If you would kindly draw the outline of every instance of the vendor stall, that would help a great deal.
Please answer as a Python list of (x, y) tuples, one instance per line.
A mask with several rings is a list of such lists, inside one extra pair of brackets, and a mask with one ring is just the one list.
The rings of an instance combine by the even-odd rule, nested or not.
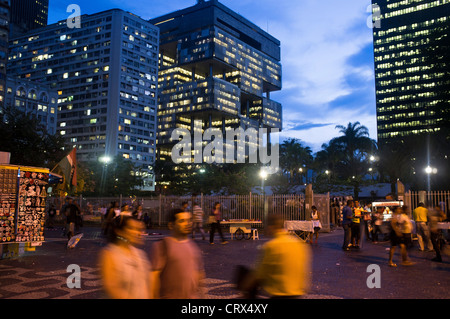
[(49, 184), (49, 179), (50, 173), (48, 169), (34, 167), (4, 164), (0, 164), (0, 171), (0, 259), (14, 257), (19, 254), (19, 244), (24, 244), (25, 250), (33, 250), (35, 246), (40, 246), (44, 240), (44, 228), (46, 213), (47, 188)]
[(386, 221), (390, 220), (395, 209), (404, 205), (403, 201), (382, 201), (378, 202), (372, 202), (373, 211), (377, 209), (377, 207), (382, 207), (383, 209), (383, 220)]
[(285, 229), (289, 232), (295, 235), (299, 238), (304, 242), (307, 242), (311, 240), (311, 237), (314, 232), (314, 228), (313, 221), (285, 221), (284, 224)]
[(247, 240), (251, 238), (256, 239), (254, 235), (252, 234), (258, 232), (253, 229), (252, 230), (252, 225), (261, 224), (263, 223), (260, 221), (245, 219), (230, 219), (232, 220), (222, 221), (219, 223), (222, 225), (229, 225), (229, 229), (231, 237), (232, 240), (233, 238), (233, 233), (236, 240), (241, 240), (244, 238), (248, 239)]

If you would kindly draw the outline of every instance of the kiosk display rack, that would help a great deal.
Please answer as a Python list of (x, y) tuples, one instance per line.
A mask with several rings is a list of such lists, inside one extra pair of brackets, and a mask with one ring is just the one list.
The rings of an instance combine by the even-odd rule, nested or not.
[(6, 244), (29, 243), (33, 246), (41, 244), (44, 239), (44, 228), (46, 213), (47, 188), (49, 184), (49, 169), (43, 168), (4, 164), (0, 166), (0, 244)]
[(18, 172), (18, 168), (2, 165), (0, 165), (0, 243), (15, 241), (15, 213), (17, 205)]

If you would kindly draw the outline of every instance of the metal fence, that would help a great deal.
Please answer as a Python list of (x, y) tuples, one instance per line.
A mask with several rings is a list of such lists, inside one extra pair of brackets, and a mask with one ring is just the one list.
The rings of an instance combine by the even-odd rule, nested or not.
[[(221, 213), (223, 219), (247, 219), (264, 221), (265, 207), (268, 214), (279, 214), (286, 220), (303, 220), (307, 219), (305, 212), (305, 194), (271, 195), (250, 194), (246, 195), (209, 196), (203, 195), (194, 197), (188, 196), (161, 196), (150, 198), (128, 197), (91, 198), (78, 197), (74, 199), (80, 207), (84, 215), (101, 216), (103, 210), (108, 207), (114, 201), (120, 205), (128, 204), (134, 207), (141, 204), (145, 214), (147, 214), (151, 220), (151, 224), (155, 226), (167, 226), (169, 213), (174, 208), (180, 207), (184, 201), (188, 202), (188, 208), (192, 209), (194, 203), (198, 203), (202, 208), (206, 216), (210, 214), (216, 202), (221, 204)], [(63, 203), (63, 199), (57, 198), (51, 198), (50, 202), (56, 206), (57, 210), (62, 208)]]
[(182, 202), (187, 201), (190, 209), (194, 203), (198, 203), (206, 215), (210, 215), (216, 202), (221, 204), (221, 214), (223, 219), (247, 219), (264, 221), (265, 217), (265, 205), (267, 208), (267, 214), (278, 214), (287, 220), (296, 220), (305, 219), (305, 206), (303, 194), (283, 195), (260, 195), (251, 193), (247, 195), (207, 196), (188, 197), (172, 196), (161, 196), (156, 199), (143, 199), (143, 208), (152, 213), (148, 215), (152, 218), (152, 223), (157, 222), (158, 225), (167, 225), (167, 215), (170, 210), (177, 207), (181, 207)]
[(449, 213), (450, 197), (450, 191), (410, 191), (405, 194), (405, 205), (409, 205), (412, 211), (417, 207), (419, 203), (423, 203), (425, 206), (430, 207), (440, 206), (445, 213)]

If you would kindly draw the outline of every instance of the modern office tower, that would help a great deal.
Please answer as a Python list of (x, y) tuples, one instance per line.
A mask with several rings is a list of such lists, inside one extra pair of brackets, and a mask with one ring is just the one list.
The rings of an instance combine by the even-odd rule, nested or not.
[(58, 93), (56, 88), (51, 89), (50, 86), (27, 80), (7, 77), (6, 84), (5, 109), (17, 109), (27, 114), (33, 114), (46, 129), (52, 135), (56, 133), (57, 121)]
[(9, 4), (9, 0), (0, 0), (0, 114), (2, 113), (2, 109), (4, 106), (5, 93), (6, 81), (6, 70), (8, 50), (9, 21), (9, 11), (10, 9)]
[(105, 155), (111, 157), (119, 154), (133, 161), (138, 171), (134, 173), (144, 177), (144, 190), (154, 190), (153, 169), (155, 154), (159, 29), (134, 14), (115, 9), (90, 15), (81, 15), (78, 29), (75, 23), (69, 24), (64, 20), (30, 32), (25, 35), (11, 39), (8, 74), (23, 79), (33, 80), (58, 90), (58, 111), (57, 132), (65, 137), (69, 143), (77, 148), (77, 160), (82, 161), (97, 160)]
[(254, 24), (215, 0), (199, 1), (196, 5), (149, 20), (160, 29), (159, 91), (158, 98), (158, 157), (162, 160), (170, 160), (171, 150), (176, 141), (171, 140), (172, 131), (177, 128), (186, 128), (193, 134), (195, 121), (201, 121), (202, 131), (208, 128), (219, 128), (224, 134), (227, 129), (240, 127), (245, 130), (249, 128), (281, 129), (282, 108), (280, 104), (270, 99), (270, 92), (281, 89), (280, 42)]
[(11, 4), (11, 35), (12, 37), (20, 35), (21, 33), (25, 33), (34, 29), (46, 26), (48, 19), (48, 12), (49, 0), (10, 0)]
[(439, 132), (442, 121), (441, 115), (434, 109), (440, 100), (438, 92), (446, 85), (443, 79), (444, 74), (436, 71), (426, 61), (423, 50), (430, 45), (430, 37), (437, 28), (450, 25), (450, 0), (373, 0), (374, 15), (380, 18), (375, 23), (373, 31), (374, 40), (377, 122), (379, 143), (389, 140), (426, 132), (430, 133)]

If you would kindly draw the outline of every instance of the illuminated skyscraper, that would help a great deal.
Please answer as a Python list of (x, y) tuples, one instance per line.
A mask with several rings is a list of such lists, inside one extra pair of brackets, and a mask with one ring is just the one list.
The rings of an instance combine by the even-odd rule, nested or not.
[(423, 50), (430, 45), (430, 38), (437, 29), (450, 24), (450, 0), (373, 0), (374, 10), (374, 16), (380, 16), (373, 29), (376, 85), (376, 96), (378, 139), (381, 143), (390, 139), (403, 137), (426, 132), (431, 133), (438, 132), (442, 126), (442, 113), (436, 111), (435, 107), (440, 101), (439, 92), (446, 86), (444, 74), (435, 70), (427, 60)]
[(15, 36), (21, 33), (25, 33), (31, 30), (38, 28), (43, 27), (47, 25), (48, 17), (48, 12), (49, 0), (10, 0), (11, 4), (11, 35)]
[(58, 91), (57, 133), (63, 136), (72, 147), (77, 147), (77, 158), (81, 161), (95, 161), (105, 155), (112, 157), (119, 155), (132, 161), (137, 169), (134, 173), (144, 177), (144, 190), (154, 190), (153, 169), (155, 154), (159, 30), (148, 22), (133, 14), (117, 9), (80, 16), (80, 27), (70, 27), (65, 20), (29, 32), (23, 35), (10, 39), (10, 53), (8, 59), (8, 76), (35, 81)]
[(8, 50), (8, 39), (10, 23), (9, 24), (10, 15), (10, 11), (9, 0), (0, 0), (0, 115), (4, 104), (6, 85), (6, 70)]
[(199, 2), (194, 6), (149, 20), (160, 29), (159, 91), (158, 96), (158, 157), (163, 160), (170, 159), (171, 149), (175, 142), (171, 140), (171, 132), (177, 128), (185, 128), (194, 131), (194, 121), (202, 121), (202, 130), (209, 128), (218, 128), (225, 134), (227, 129), (241, 128), (245, 130), (249, 128), (282, 128), (282, 108), (280, 104), (270, 99), (270, 92), (281, 90), (280, 42), (254, 24), (215, 0)]

